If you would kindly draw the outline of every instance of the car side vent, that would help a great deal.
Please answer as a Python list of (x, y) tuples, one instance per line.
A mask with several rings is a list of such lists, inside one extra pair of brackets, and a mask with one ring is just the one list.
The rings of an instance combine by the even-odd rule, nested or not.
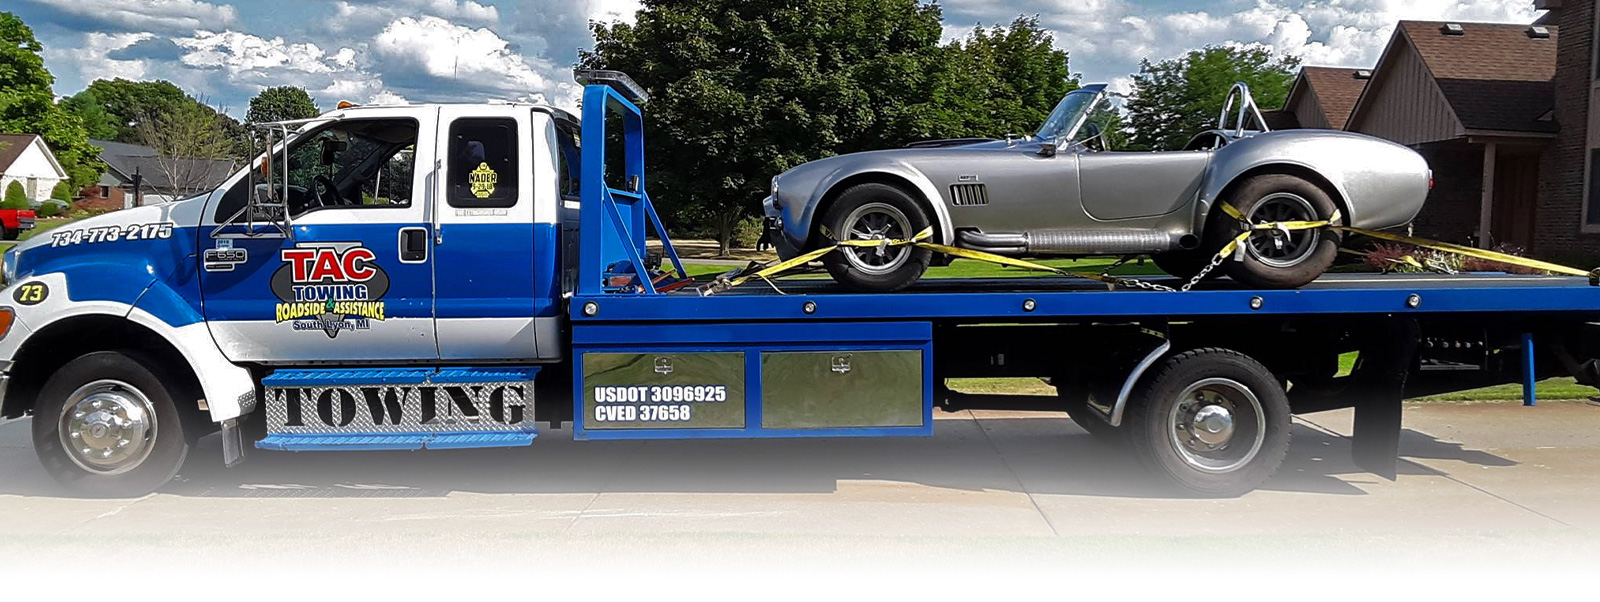
[(987, 205), (989, 201), (985, 184), (981, 183), (951, 184), (951, 196), (952, 204), (958, 206), (970, 206)]

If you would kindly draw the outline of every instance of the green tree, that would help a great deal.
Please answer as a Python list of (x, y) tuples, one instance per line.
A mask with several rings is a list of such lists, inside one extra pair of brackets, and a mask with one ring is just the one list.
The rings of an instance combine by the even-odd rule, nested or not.
[(5, 187), (4, 201), (0, 201), (0, 209), (29, 209), (31, 206), (22, 185), (19, 181), (14, 180)]
[(940, 59), (930, 66), (932, 82), (930, 100), (923, 108), (923, 130), (931, 137), (949, 137), (1027, 135), (1036, 131), (1062, 96), (1079, 86), (1079, 82), (1069, 71), (1068, 53), (1054, 48), (1054, 37), (1040, 27), (1037, 17), (1019, 16), (1007, 27), (977, 27), (965, 38), (953, 40), (941, 48)]
[(1167, 150), (1180, 148), (1195, 134), (1213, 127), (1230, 88), (1236, 82), (1248, 83), (1259, 107), (1281, 107), (1293, 82), (1298, 59), (1288, 56), (1277, 56), (1266, 48), (1209, 46), (1179, 58), (1152, 63), (1148, 60), (1142, 61), (1140, 72), (1134, 76), (1133, 95), (1127, 106), (1130, 116), (1130, 145), (1138, 149)]
[(653, 199), (673, 221), (711, 224), (725, 252), (738, 222), (755, 213), (772, 176), (807, 161), (838, 154), (894, 147), (920, 139), (1032, 132), (1071, 85), (1065, 53), (1052, 49), (1052, 41), (1032, 19), (1020, 19), (1007, 28), (982, 29), (966, 40), (941, 46), (941, 8), (914, 0), (647, 0), (634, 23), (594, 23), (595, 51), (583, 53), (581, 66), (626, 71), (651, 92), (646, 155)]
[(305, 89), (294, 86), (267, 87), (250, 100), (246, 117), (246, 123), (258, 123), (313, 118), (320, 114), (314, 100)]
[(81, 96), (86, 93), (97, 99), (116, 127), (115, 142), (139, 143), (139, 120), (145, 116), (170, 114), (182, 106), (197, 102), (173, 83), (164, 80), (148, 81), (134, 81), (119, 78), (110, 80), (102, 79), (92, 82)]
[(31, 29), (19, 18), (9, 12), (0, 12), (0, 131), (31, 133), (41, 136), (75, 185), (86, 185), (96, 179), (102, 166), (98, 159), (98, 150), (88, 143), (86, 133), (78, 118), (55, 104), (51, 86), (55, 78), (44, 68), (41, 54), (43, 47), (35, 38)]
[(77, 117), (84, 127), (89, 138), (101, 140), (115, 140), (119, 133), (118, 124), (114, 116), (109, 113), (92, 91), (85, 90), (75, 95), (64, 99), (59, 103), (63, 109)]

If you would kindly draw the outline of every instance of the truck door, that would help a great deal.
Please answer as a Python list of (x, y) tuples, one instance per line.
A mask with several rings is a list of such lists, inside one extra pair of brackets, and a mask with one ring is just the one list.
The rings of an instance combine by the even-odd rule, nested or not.
[[(442, 147), (440, 174), (435, 195), (437, 235), (434, 240), (435, 314), (439, 353), (444, 360), (537, 360), (540, 327), (558, 328), (553, 305), (559, 296), (548, 289), (554, 267), (555, 223), (536, 223), (536, 201), (547, 206), (539, 217), (546, 222), (553, 222), (557, 202), (550, 141), (545, 140), (549, 118), (531, 113), (527, 107), (442, 107), (437, 131)], [(552, 330), (548, 336), (553, 344), (560, 331)]]
[(203, 254), (200, 280), (205, 312), (214, 338), (230, 360), (292, 363), (314, 361), (434, 361), (438, 358), (433, 319), (433, 277), (428, 210), (436, 125), (436, 109), (360, 109), (359, 116), (333, 121), (293, 140), (285, 163), (281, 151), (272, 160), (272, 188), (282, 190), (292, 237), (259, 220), (251, 227), (242, 220), (226, 223), (244, 207), (249, 187), (264, 194), (267, 183), (237, 174), (215, 200), (200, 242)]

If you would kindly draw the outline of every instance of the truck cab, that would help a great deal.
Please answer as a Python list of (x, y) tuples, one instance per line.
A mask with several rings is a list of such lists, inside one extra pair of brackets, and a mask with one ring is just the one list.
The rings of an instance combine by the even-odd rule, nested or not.
[(134, 208), (86, 219), (21, 243), (4, 255), (4, 307), (0, 307), (0, 413), (9, 418), (32, 413), (39, 455), (56, 479), (79, 493), (117, 495), (150, 491), (171, 477), (197, 437), (222, 429), (229, 464), (243, 459), (243, 446), (268, 432), (288, 438), (256, 445), (274, 449), (314, 449), (316, 445), (292, 438), (343, 427), (397, 436), (381, 448), (453, 447), (485, 443), (524, 444), (534, 437), (531, 382), (541, 366), (564, 361), (563, 294), (576, 258), (562, 247), (562, 227), (575, 228), (580, 121), (559, 108), (517, 103), (468, 105), (345, 106), (314, 119), (265, 126), (259, 134), (269, 150), (209, 193), (167, 204)]

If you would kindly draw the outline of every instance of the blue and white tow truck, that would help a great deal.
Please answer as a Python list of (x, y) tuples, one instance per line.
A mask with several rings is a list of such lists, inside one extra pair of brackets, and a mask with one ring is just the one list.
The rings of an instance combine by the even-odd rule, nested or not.
[[(531, 445), (540, 429), (569, 426), (578, 440), (712, 438), (927, 436), (934, 431), (933, 411), (979, 408), (1067, 411), (1087, 432), (1138, 455), (1151, 470), (1198, 494), (1234, 496), (1270, 478), (1287, 453), (1292, 413), (1355, 406), (1357, 459), (1370, 470), (1393, 477), (1403, 397), (1569, 373), (1596, 383), (1592, 320), (1600, 319), (1600, 289), (1580, 278), (1495, 275), (1332, 275), (1299, 290), (1251, 290), (1223, 281), (1185, 292), (1122, 290), (1060, 278), (926, 281), (900, 294), (856, 294), (822, 281), (783, 281), (782, 291), (761, 282), (710, 293), (691, 285), (645, 190), (643, 95), (624, 75), (590, 72), (581, 116), (530, 104), (346, 106), (315, 119), (271, 126), (282, 139), (215, 190), (193, 199), (99, 215), (37, 236), (6, 252), (0, 306), (0, 380), (5, 418), (31, 415), (36, 453), (51, 475), (76, 495), (136, 496), (160, 488), (183, 467), (197, 438), (220, 431), (226, 465), (243, 462), (248, 449), (289, 451), (441, 449)], [(945, 379), (988, 376), (1050, 378), (1059, 397), (990, 397), (952, 393)], [(1354, 372), (1340, 373), (1340, 356), (1359, 353)], [(660, 255), (647, 251), (647, 237), (661, 240)]]

